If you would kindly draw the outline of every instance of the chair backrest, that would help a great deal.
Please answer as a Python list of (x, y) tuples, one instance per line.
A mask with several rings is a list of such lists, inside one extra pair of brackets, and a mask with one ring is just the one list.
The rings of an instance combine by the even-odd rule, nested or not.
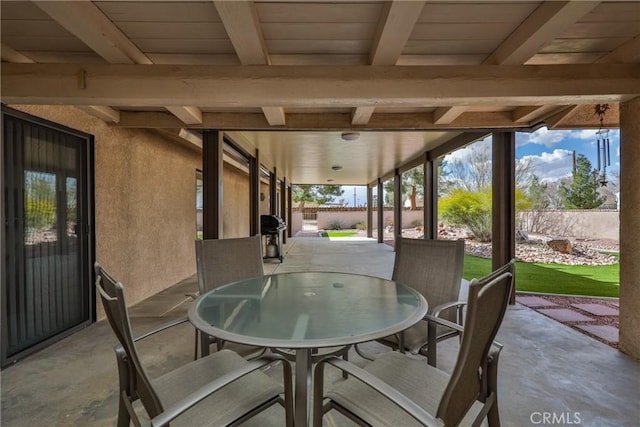
[(508, 305), (511, 289), (511, 283), (513, 276), (514, 260), (506, 265), (479, 280), (474, 278), (469, 285), (469, 294), (466, 317), (458, 357), (447, 386), (439, 404), (437, 417), (442, 419), (446, 425), (457, 425), (472, 405), (481, 395), (486, 380), (485, 376), (487, 372), (487, 359), (491, 346), (501, 324)]
[(257, 235), (252, 237), (225, 239), (216, 239), (196, 240), (196, 255), (199, 290), (201, 294), (225, 284), (240, 280), (256, 277), (260, 277), (264, 275), (262, 256), (262, 247), (261, 236)]
[[(464, 240), (447, 240), (413, 239), (400, 238), (396, 242), (396, 253), (392, 279), (409, 286), (423, 294), (429, 303), (430, 309), (442, 304), (458, 300), (462, 276), (464, 257)], [(448, 320), (455, 320), (455, 310), (448, 310), (442, 313), (442, 317)]]
[[(122, 284), (111, 277), (97, 262), (95, 266), (96, 278), (96, 286), (104, 307), (107, 318), (117, 338), (126, 354), (129, 373), (128, 384), (121, 384), (119, 388), (125, 387), (132, 398), (139, 397), (149, 416), (154, 417), (162, 412), (163, 408), (158, 396), (154, 390), (141, 362), (135, 345)], [(121, 377), (120, 381), (126, 380)]]

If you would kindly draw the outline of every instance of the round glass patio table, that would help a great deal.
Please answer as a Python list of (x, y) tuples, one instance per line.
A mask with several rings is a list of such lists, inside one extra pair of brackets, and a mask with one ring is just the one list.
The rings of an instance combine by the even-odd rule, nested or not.
[(308, 425), (308, 400), (311, 375), (311, 354), (314, 349), (347, 345), (370, 341), (400, 332), (420, 321), (427, 313), (428, 305), (423, 296), (408, 286), (392, 281), (370, 276), (344, 273), (322, 272), (300, 272), (275, 274), (231, 283), (202, 294), (188, 312), (190, 321), (201, 331), (226, 341), (261, 347), (293, 349), (296, 353), (295, 378), (295, 425)]

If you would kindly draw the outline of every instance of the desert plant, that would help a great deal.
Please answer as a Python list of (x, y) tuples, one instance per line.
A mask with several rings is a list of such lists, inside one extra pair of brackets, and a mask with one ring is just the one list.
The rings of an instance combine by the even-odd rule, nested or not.
[(339, 220), (335, 220), (329, 224), (328, 229), (333, 230), (341, 230), (344, 228), (342, 222)]
[[(492, 195), (491, 190), (487, 190), (476, 192), (472, 192), (458, 189), (451, 192), (449, 196), (440, 199), (438, 208), (444, 220), (449, 223), (456, 226), (464, 226), (473, 234), (476, 240), (484, 242), (491, 241), (492, 215)], [(522, 191), (516, 189), (516, 210), (521, 211), (530, 207), (530, 203)]]
[(458, 189), (453, 191), (450, 195), (440, 200), (439, 207), (443, 219), (453, 225), (467, 227), (477, 240), (482, 241), (491, 241), (491, 212), (492, 204), (490, 191), (472, 192)]

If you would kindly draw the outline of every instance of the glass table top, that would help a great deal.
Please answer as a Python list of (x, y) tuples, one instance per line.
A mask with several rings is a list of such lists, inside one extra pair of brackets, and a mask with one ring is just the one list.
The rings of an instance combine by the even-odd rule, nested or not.
[(380, 278), (354, 274), (319, 272), (302, 272), (277, 274), (232, 283), (213, 290), (199, 297), (189, 312), (190, 319), (198, 329), (222, 339), (239, 343), (269, 347), (296, 348), (315, 348), (350, 344), (376, 339), (396, 333), (418, 322), (427, 313), (427, 303), (424, 298), (410, 287)]

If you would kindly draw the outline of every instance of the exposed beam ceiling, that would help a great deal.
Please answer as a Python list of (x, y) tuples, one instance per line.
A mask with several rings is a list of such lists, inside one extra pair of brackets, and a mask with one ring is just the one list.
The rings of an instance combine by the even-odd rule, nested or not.
[[(19, 64), (7, 63), (2, 66), (2, 95), (7, 103), (68, 103), (84, 105), (150, 106), (195, 104), (201, 107), (252, 108), (261, 105), (280, 105), (285, 107), (350, 107), (363, 104), (398, 106), (451, 106), (503, 104), (517, 106), (535, 105), (543, 101), (550, 104), (620, 102), (640, 94), (640, 64), (604, 64), (549, 66), (525, 66), (351, 67), (332, 67), (168, 66), (115, 65), (93, 64)], [(86, 88), (78, 84), (78, 71), (86, 72)]]
[(370, 61), (371, 65), (395, 65), (403, 50), (413, 30), (422, 10), (424, 2), (420, 1), (391, 1), (385, 3), (377, 33), (373, 43), (373, 48), (370, 55)]
[[(132, 1), (39, 1), (1, 1), (2, 39), (1, 102), (11, 104), (73, 105), (113, 126), (168, 130), (172, 139), (197, 149), (200, 129), (218, 129), (250, 139), (246, 150), (258, 149), (266, 166), (305, 181), (325, 182), (333, 162), (362, 153), (369, 157), (347, 181), (363, 183), (362, 172), (372, 179), (387, 174), (440, 145), (448, 148), (459, 133), (485, 133), (495, 129), (529, 130), (543, 124), (550, 128), (598, 127), (600, 122), (593, 112), (593, 104), (610, 103), (611, 109), (605, 120), (607, 127), (617, 126), (617, 103), (638, 96), (640, 52), (640, 3), (629, 1), (453, 1), (314, 0), (293, 2), (272, 0)], [(345, 145), (339, 135), (346, 130), (359, 130), (362, 136), (356, 145)]]
[(76, 108), (80, 109), (86, 113), (98, 118), (106, 122), (118, 123), (120, 120), (120, 112), (111, 108), (107, 106), (87, 105), (77, 105)]
[(559, 36), (569, 27), (597, 6), (599, 2), (595, 1), (552, 1), (543, 3), (486, 59), (483, 63), (487, 65), (518, 65), (523, 64), (537, 53), (542, 46)]
[[(411, 34), (423, 8), (423, 2), (419, 1), (388, 1), (384, 5), (370, 54), (370, 65), (396, 65), (399, 58)], [(366, 125), (374, 112), (375, 107), (369, 106), (358, 106), (353, 109), (352, 116), (352, 125)]]
[[(34, 1), (35, 4), (52, 18), (108, 62), (115, 64), (142, 64), (149, 65), (154, 63), (128, 39), (124, 33), (110, 21), (96, 5), (87, 1)], [(198, 124), (197, 117), (201, 114), (198, 108), (173, 105), (166, 108), (187, 124)], [(118, 112), (107, 106), (95, 106), (85, 107), (77, 106), (84, 111), (106, 121), (119, 122)]]

